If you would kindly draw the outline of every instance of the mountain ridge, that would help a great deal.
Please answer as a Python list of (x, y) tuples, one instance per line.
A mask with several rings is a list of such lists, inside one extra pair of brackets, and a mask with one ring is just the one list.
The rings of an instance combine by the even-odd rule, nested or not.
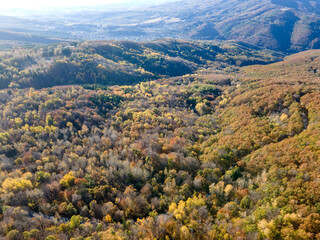
[(320, 47), (319, 29), (320, 23), (320, 4), (316, 2), (307, 0), (302, 1), (296, 0), (283, 1), (277, 0), (228, 0), (224, 1), (218, 0), (211, 1), (207, 0), (195, 1), (186, 0), (173, 2), (137, 9), (108, 11), (103, 9), (88, 12), (82, 11), (61, 15), (58, 19), (53, 16), (37, 19), (31, 16), (26, 19), (10, 17), (12, 24), (7, 24), (6, 17), (2, 16), (3, 20), (0, 23), (0, 29), (12, 31), (16, 28), (25, 29), (26, 33), (40, 33), (45, 36), (52, 32), (68, 38), (73, 35), (75, 39), (90, 40), (100, 40), (105, 39), (142, 41), (168, 38), (202, 40), (234, 40), (246, 42), (255, 45), (287, 53), (292, 53)]
[(236, 67), (253, 64), (265, 64), (283, 59), (283, 55), (247, 44), (234, 42), (186, 41), (169, 39), (147, 42), (117, 41), (88, 41), (79, 43), (75, 42), (44, 46), (30, 49), (16, 49), (0, 53), (0, 88), (15, 87), (33, 87), (37, 88), (50, 87), (57, 85), (79, 84), (128, 85), (159, 78), (182, 76), (188, 74), (194, 74), (202, 69), (211, 68), (222, 69), (228, 67)]
[[(95, 239), (216, 239), (220, 240), (241, 239), (316, 239), (320, 237), (320, 204), (319, 160), (320, 156), (320, 70), (320, 50), (311, 50), (295, 54), (275, 63), (262, 65), (237, 66), (237, 60), (228, 62), (229, 56), (238, 56), (241, 52), (249, 58), (259, 57), (259, 48), (244, 44), (215, 45), (215, 51), (221, 60), (190, 74), (172, 77), (168, 74), (162, 78), (120, 86), (82, 85), (54, 86), (40, 89), (11, 86), (0, 91), (0, 237), (11, 239), (83, 239), (83, 237)], [(103, 63), (97, 52), (106, 59), (123, 61), (120, 54), (110, 54), (121, 47), (129, 59), (138, 60), (142, 50), (167, 53), (185, 55), (188, 48), (207, 49), (193, 43), (163, 40), (144, 44), (126, 41), (84, 42), (89, 59), (93, 57)], [(32, 68), (37, 55), (29, 50), (23, 58), (7, 58), (13, 67), (19, 64)], [(68, 55), (82, 54), (81, 44), (68, 52), (56, 45), (52, 50), (58, 61), (68, 60)], [(91, 76), (83, 68), (85, 79), (89, 82)], [(50, 49), (41, 49), (46, 57), (50, 56)], [(262, 54), (267, 62), (271, 59)]]

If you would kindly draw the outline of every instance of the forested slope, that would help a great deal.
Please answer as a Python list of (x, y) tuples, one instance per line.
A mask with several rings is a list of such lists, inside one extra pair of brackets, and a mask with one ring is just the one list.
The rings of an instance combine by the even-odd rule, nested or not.
[(264, 64), (280, 60), (282, 56), (276, 53), (241, 43), (231, 42), (220, 43), (204, 42), (193, 42), (173, 40), (161, 40), (152, 42), (141, 43), (126, 41), (105, 41), (52, 45), (37, 48), (27, 49), (20, 48), (6, 52), (0, 53), (0, 89), (11, 87), (29, 87), (40, 88), (56, 86), (77, 84), (128, 85), (157, 78), (179, 76), (194, 73), (204, 68), (213, 67), (220, 69), (236, 66), (248, 65), (256, 63)]
[[(288, 57), (282, 62), (266, 65), (257, 65), (238, 68), (236, 60), (224, 67), (212, 65), (207, 65), (193, 74), (171, 77), (169, 72), (152, 72), (166, 77), (156, 80), (129, 85), (103, 87), (93, 86), (59, 86), (38, 90), (31, 88), (19, 89), (15, 86), (0, 91), (0, 235), (10, 239), (205, 239), (319, 239), (320, 205), (319, 171), (320, 135), (320, 96), (319, 73), (320, 51), (310, 51)], [(17, 77), (16, 83), (24, 86)]]

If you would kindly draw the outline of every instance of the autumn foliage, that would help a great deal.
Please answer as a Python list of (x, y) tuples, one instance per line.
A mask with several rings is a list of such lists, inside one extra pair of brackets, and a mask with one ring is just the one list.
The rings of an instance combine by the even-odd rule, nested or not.
[(258, 65), (241, 68), (231, 64), (226, 68), (208, 68), (184, 76), (160, 79), (127, 86), (102, 87), (98, 85), (75, 86), (59, 86), (43, 89), (11, 87), (0, 91), (0, 236), (7, 239), (234, 239), (316, 239), (320, 237), (320, 187), (319, 183), (320, 131), (320, 87), (316, 67), (320, 57), (319, 52), (313, 51), (292, 56), (283, 62), (264, 66)]

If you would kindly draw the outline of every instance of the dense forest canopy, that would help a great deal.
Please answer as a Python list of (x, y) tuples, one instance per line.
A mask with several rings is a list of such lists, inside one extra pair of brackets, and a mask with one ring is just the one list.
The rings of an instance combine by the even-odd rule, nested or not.
[[(310, 51), (286, 57), (284, 61), (266, 65), (280, 59), (280, 55), (239, 43), (200, 43), (170, 40), (145, 43), (121, 42), (87, 42), (71, 45), (59, 45), (27, 50), (20, 49), (1, 54), (0, 127), (0, 236), (6, 239), (151, 239), (316, 239), (320, 237), (320, 188), (319, 184), (320, 118), (319, 51)], [(258, 62), (264, 65), (251, 65)]]
[(165, 77), (172, 77), (195, 73), (197, 71), (211, 67), (219, 69), (227, 68), (231, 66), (241, 66), (255, 63), (264, 64), (280, 60), (283, 55), (245, 44), (233, 42), (218, 43), (206, 42), (192, 42), (173, 40), (161, 40), (145, 43), (141, 43), (126, 41), (105, 41), (52, 45), (36, 48), (26, 49), (20, 48), (6, 52), (0, 53), (0, 89), (11, 87), (26, 87), (41, 88), (62, 85), (87, 84), (116, 85), (129, 85), (144, 81)]

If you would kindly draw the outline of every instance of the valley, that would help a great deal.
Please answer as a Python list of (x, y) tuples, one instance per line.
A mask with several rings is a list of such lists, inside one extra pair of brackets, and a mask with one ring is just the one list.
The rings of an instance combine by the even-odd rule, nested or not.
[[(37, 37), (43, 37), (51, 39), (58, 39), (62, 42), (66, 40), (76, 41), (91, 40), (119, 40), (148, 41), (169, 38), (191, 40), (230, 40), (239, 41), (288, 54), (306, 50), (319, 48), (320, 6), (318, 2), (309, 0), (265, 0), (261, 1), (251, 0), (203, 0), (199, 1), (188, 0), (184, 1), (172, 1), (161, 4), (150, 4), (146, 6), (124, 7), (113, 8), (109, 6), (90, 9), (82, 9), (48, 13), (45, 17), (38, 13), (31, 13), (19, 16), (0, 16), (0, 40), (8, 40), (4, 31), (16, 32), (20, 37), (20, 42), (26, 43), (23, 34), (32, 34), (34, 44), (43, 43)], [(13, 40), (17, 37), (12, 36)]]
[[(154, 42), (138, 43), (124, 41), (86, 42), (66, 48), (67, 44), (43, 48), (5, 52), (0, 65), (7, 71), (7, 82), (0, 91), (0, 193), (0, 235), (10, 239), (244, 239), (314, 239), (320, 236), (317, 221), (320, 221), (318, 168), (319, 154), (319, 107), (319, 70), (320, 51), (312, 50), (285, 57), (271, 51), (235, 42), (215, 44), (204, 42), (200, 43), (172, 40), (163, 40)], [(111, 82), (87, 74), (110, 60), (113, 65), (104, 65), (106, 69), (119, 72)], [(59, 83), (50, 74), (50, 67), (58, 77), (70, 76)], [(72, 72), (75, 67), (83, 79), (76, 80)], [(122, 77), (121, 67), (128, 73), (128, 68), (137, 69)], [(148, 55), (159, 59), (146, 65)], [(93, 58), (97, 61), (90, 65), (83, 64)], [(28, 77), (26, 71), (31, 71), (29, 81), (21, 79)], [(66, 67), (58, 68), (55, 64), (62, 64)], [(40, 72), (44, 78), (35, 78)], [(168, 62), (168, 58), (180, 59)]]
[(319, 177), (320, 141), (320, 3), (309, 0), (216, 0), (182, 1), (168, 0), (103, 2), (97, 1), (31, 2), (29, 7), (23, 1), (10, 11), (14, 1), (0, 5), (0, 239), (11, 240), (191, 240), (257, 240), (320, 239), (320, 181)]

